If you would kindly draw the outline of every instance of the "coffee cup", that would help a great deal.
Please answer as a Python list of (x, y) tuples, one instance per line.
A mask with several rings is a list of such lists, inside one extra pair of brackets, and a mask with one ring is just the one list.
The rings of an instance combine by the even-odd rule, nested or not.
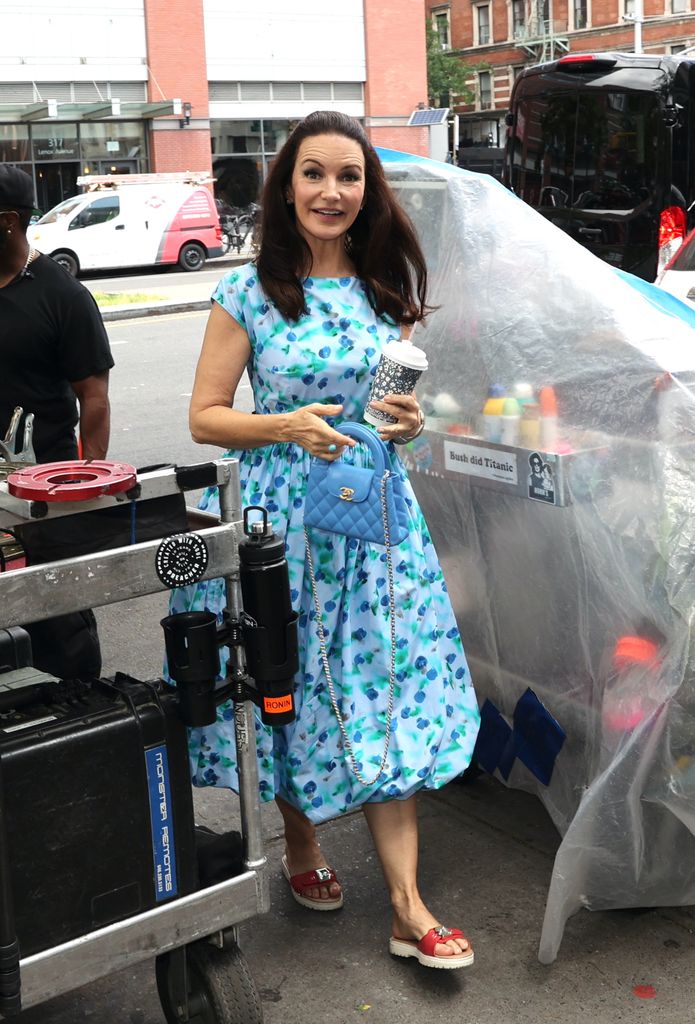
[(422, 373), (428, 366), (425, 352), (407, 340), (387, 342), (382, 352), (372, 384), (369, 396), (369, 401), (363, 415), (364, 420), (374, 426), (390, 425), (397, 422), (397, 417), (373, 408), (369, 403), (382, 400), (386, 395), (408, 395), (412, 393)]

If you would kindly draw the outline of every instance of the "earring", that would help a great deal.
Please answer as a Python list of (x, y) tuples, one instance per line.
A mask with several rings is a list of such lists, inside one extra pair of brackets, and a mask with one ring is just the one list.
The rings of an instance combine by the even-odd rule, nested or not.
[(293, 199), (288, 196), (286, 196), (286, 204), (288, 205), (292, 205), (293, 203)]
[(6, 233), (9, 237), (12, 233), (12, 230), (10, 229), (6, 229)]
[(348, 254), (352, 251), (353, 245), (352, 238), (350, 234), (346, 232), (344, 239), (344, 246), (345, 250)]

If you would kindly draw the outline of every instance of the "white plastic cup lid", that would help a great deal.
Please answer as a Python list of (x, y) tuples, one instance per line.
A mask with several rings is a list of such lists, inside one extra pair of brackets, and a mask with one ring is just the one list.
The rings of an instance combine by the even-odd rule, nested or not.
[(382, 351), (385, 356), (394, 362), (412, 369), (423, 371), (427, 369), (428, 364), (426, 355), (424, 351), (408, 341), (401, 340), (388, 342)]

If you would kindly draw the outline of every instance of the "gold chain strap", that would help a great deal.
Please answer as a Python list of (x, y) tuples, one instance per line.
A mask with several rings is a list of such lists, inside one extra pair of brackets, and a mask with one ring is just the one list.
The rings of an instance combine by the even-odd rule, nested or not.
[(396, 623), (393, 568), (386, 494), (386, 483), (391, 471), (386, 470), (382, 478), (380, 490), (382, 518), (386, 548), (391, 648), (388, 701), (384, 750), (378, 770), (372, 779), (366, 779), (357, 766), (357, 762), (338, 703), (329, 664), (324, 627), (307, 528), (304, 528), (306, 553), (316, 614), (317, 628), (322, 662), (332, 707), (338, 723), (349, 759), (352, 772), (365, 787), (370, 787), (377, 781), (384, 769), (388, 755), (395, 696)]

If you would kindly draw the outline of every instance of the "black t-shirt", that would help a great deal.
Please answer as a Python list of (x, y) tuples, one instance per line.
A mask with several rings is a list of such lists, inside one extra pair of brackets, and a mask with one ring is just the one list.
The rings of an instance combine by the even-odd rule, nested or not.
[[(43, 462), (75, 458), (77, 454), (75, 429), (78, 419), (77, 400), (69, 384), (107, 370), (114, 365), (105, 329), (97, 306), (90, 292), (48, 256), (40, 255), (30, 265), (28, 272), (0, 289), (0, 440), (4, 437), (15, 407), (21, 406), (25, 413), (34, 412), (33, 442), (38, 461)], [(21, 428), (16, 447), (21, 447)]]

